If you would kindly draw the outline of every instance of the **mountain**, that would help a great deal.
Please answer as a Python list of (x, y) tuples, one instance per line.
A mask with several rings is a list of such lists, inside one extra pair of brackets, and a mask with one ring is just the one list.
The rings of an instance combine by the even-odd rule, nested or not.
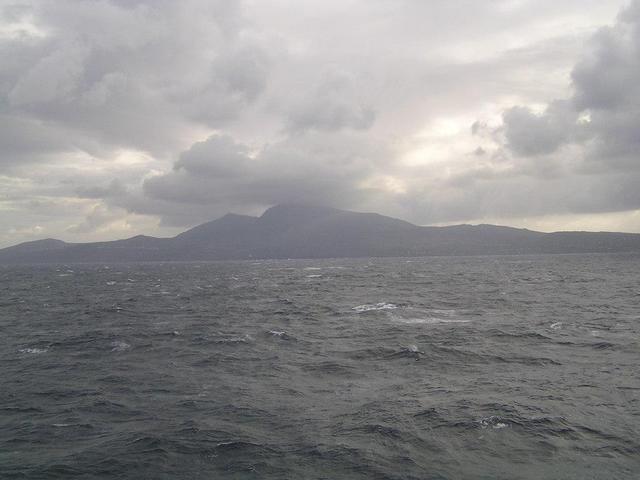
[(316, 206), (296, 205), (279, 205), (268, 209), (259, 217), (230, 214), (193, 228), (172, 238), (158, 238), (141, 235), (122, 240), (79, 244), (50, 239), (28, 242), (0, 250), (0, 264), (35, 263), (166, 261), (252, 259), (285, 258), (378, 257), (448, 255), (640, 252), (640, 234), (597, 232), (566, 232), (544, 233), (515, 228), (489, 225), (459, 225), (443, 227), (422, 227), (401, 220), (372, 213), (360, 213)]

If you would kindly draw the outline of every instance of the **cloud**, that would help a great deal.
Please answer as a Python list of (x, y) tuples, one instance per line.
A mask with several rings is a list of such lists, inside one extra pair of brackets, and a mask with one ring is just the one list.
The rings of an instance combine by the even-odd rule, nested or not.
[(190, 175), (224, 179), (225, 178), (240, 176), (250, 168), (251, 159), (249, 155), (249, 150), (247, 146), (236, 143), (234, 139), (227, 135), (213, 135), (204, 141), (195, 143), (191, 148), (183, 153), (174, 165), (174, 171), (183, 171)]
[(149, 198), (161, 201), (203, 206), (204, 220), (212, 218), (209, 206), (233, 208), (245, 211), (280, 203), (303, 202), (331, 205), (342, 205), (360, 200), (368, 194), (367, 189), (359, 187), (362, 180), (376, 170), (376, 165), (389, 159), (391, 154), (384, 145), (372, 143), (368, 138), (346, 133), (340, 135), (314, 132), (310, 132), (274, 143), (252, 153), (248, 146), (237, 142), (229, 136), (213, 135), (206, 140), (195, 144), (181, 155), (172, 172), (147, 179), (144, 184), (144, 192)]
[(615, 18), (625, 0), (536, 0), (481, 2), (466, 0), (403, 1), (371, 0), (306, 2), (199, 0), (64, 0), (15, 0), (0, 7), (0, 216), (9, 234), (0, 237), (1, 242), (27, 238), (30, 225), (41, 225), (43, 234), (74, 240), (93, 239), (125, 232), (169, 234), (171, 225), (188, 226), (233, 211), (254, 214), (275, 203), (299, 201), (387, 213), (419, 223), (498, 220), (508, 223), (523, 216), (617, 211), (640, 208), (634, 188), (637, 184), (640, 113), (639, 1), (632, 2)]
[(63, 102), (71, 100), (73, 92), (79, 87), (81, 77), (84, 72), (84, 64), (89, 52), (86, 46), (75, 43), (62, 43), (55, 51), (40, 59), (20, 76), (8, 94), (9, 105), (13, 107), (22, 107), (59, 101)]
[(76, 188), (76, 193), (80, 198), (93, 199), (102, 199), (119, 198), (125, 196), (128, 192), (126, 187), (119, 179), (114, 179), (106, 186), (94, 186), (82, 185)]
[(560, 146), (570, 141), (576, 127), (577, 118), (575, 113), (567, 109), (564, 102), (557, 102), (548, 107), (544, 113), (537, 114), (527, 107), (515, 106), (504, 112), (503, 117), (507, 145), (516, 155), (529, 156), (534, 156), (547, 154), (555, 152)]
[(121, 212), (113, 211), (102, 205), (96, 205), (92, 209), (81, 223), (72, 225), (66, 230), (69, 232), (75, 234), (91, 233), (109, 226), (111, 223), (117, 223), (121, 221)]
[(2, 59), (11, 58), (1, 75), (0, 90), (0, 113), (37, 118), (95, 137), (112, 146), (145, 150), (160, 154), (180, 145), (180, 137), (196, 125), (218, 127), (235, 118), (256, 100), (265, 87), (268, 74), (268, 56), (258, 43), (241, 35), (244, 25), (241, 11), (225, 2), (202, 2), (190, 0), (176, 4), (172, 2), (111, 2), (104, 0), (89, 2), (70, 0), (65, 2), (40, 1), (25, 6), (33, 24), (44, 32), (42, 37), (10, 40), (0, 54)]
[(375, 110), (362, 97), (358, 89), (357, 80), (345, 72), (337, 71), (332, 71), (327, 73), (319, 84), (315, 86), (311, 93), (307, 92), (288, 109), (286, 123), (290, 131), (297, 132), (312, 129), (330, 131), (345, 129), (364, 130), (370, 128), (375, 120)]
[(7, 115), (0, 115), (0, 164), (5, 168), (12, 164), (33, 161), (37, 158), (73, 149), (73, 144), (57, 129), (33, 120)]
[(530, 157), (543, 154), (550, 154), (571, 143), (582, 145), (585, 171), (606, 170), (612, 169), (632, 171), (640, 170), (640, 160), (638, 154), (640, 143), (640, 57), (637, 53), (640, 49), (640, 2), (636, 1), (618, 15), (618, 20), (613, 26), (600, 29), (591, 39), (585, 52), (573, 69), (571, 75), (573, 94), (566, 100), (557, 100), (550, 103), (542, 114), (535, 114), (525, 106), (512, 107), (503, 114), (506, 145), (514, 154)]

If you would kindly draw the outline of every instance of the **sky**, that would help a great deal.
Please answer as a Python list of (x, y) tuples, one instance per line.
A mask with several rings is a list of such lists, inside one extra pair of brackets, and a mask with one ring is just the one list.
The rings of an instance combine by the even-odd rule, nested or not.
[(282, 203), (320, 204), (359, 211), (374, 211), (424, 225), (492, 223), (542, 230), (604, 230), (640, 232), (640, 0), (243, 0), (0, 0), (0, 247), (49, 236), (73, 242), (127, 238), (141, 233), (168, 237), (229, 212), (258, 215), (269, 206)]

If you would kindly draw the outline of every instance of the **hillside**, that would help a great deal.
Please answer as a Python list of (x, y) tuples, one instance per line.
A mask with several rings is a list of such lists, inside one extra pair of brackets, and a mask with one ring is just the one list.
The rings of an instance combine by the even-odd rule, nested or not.
[(579, 253), (606, 253), (640, 251), (640, 234), (597, 232), (567, 232), (545, 233), (507, 227), (488, 225), (461, 225), (442, 227), (422, 227), (401, 220), (372, 213), (360, 213), (324, 207), (297, 205), (278, 205), (267, 210), (259, 217), (228, 214), (218, 219), (195, 227), (172, 238), (156, 238), (142, 235), (118, 241), (73, 244), (51, 239), (29, 242), (0, 250), (0, 263), (50, 263), (215, 260), (246, 259), (421, 256), (440, 255)]

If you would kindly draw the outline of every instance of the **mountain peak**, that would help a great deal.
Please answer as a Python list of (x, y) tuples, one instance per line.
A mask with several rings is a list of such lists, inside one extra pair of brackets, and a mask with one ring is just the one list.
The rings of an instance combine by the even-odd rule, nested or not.
[(341, 212), (340, 210), (329, 207), (310, 204), (296, 203), (286, 203), (273, 206), (267, 209), (260, 218), (270, 218), (284, 216), (289, 216), (310, 215), (315, 217), (333, 214)]
[(303, 225), (313, 221), (332, 216), (343, 212), (333, 208), (320, 206), (300, 204), (281, 204), (272, 207), (266, 210), (259, 219), (260, 223), (268, 226), (273, 229), (286, 229), (290, 227)]

